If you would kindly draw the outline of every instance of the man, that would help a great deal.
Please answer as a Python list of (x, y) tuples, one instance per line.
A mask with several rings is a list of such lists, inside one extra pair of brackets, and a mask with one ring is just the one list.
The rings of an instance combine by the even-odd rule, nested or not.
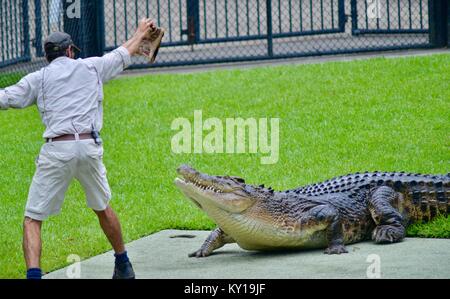
[(41, 279), (42, 273), (40, 266), (41, 248), (41, 223), (49, 216), (60, 212), (65, 193), (72, 179), (76, 178), (81, 184), (85, 192), (88, 206), (97, 214), (102, 229), (115, 251), (114, 279), (135, 279), (133, 268), (127, 256), (123, 240), (119, 221), (109, 204), (111, 194), (106, 175), (106, 170), (102, 161), (103, 149), (98, 132), (102, 129), (102, 117), (103, 83), (115, 77), (131, 64), (130, 56), (140, 53), (139, 47), (148, 32), (157, 28), (151, 19), (142, 19), (139, 24), (134, 36), (120, 47), (105, 56), (74, 60), (76, 47), (68, 34), (60, 32), (52, 33), (45, 42), (45, 52), (49, 65), (36, 72), (27, 75), (17, 84), (0, 91), (0, 109), (23, 108), (36, 104), (46, 129), (43, 136), (46, 140), (36, 161), (37, 168), (30, 189), (25, 211), (23, 244), (23, 248), (27, 269), (27, 279)]

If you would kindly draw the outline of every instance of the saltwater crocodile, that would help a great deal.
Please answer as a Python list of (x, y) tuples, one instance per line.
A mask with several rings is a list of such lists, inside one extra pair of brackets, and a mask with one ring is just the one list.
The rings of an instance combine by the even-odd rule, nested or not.
[(179, 189), (209, 216), (218, 226), (208, 237), (199, 250), (188, 256), (195, 257), (205, 257), (225, 244), (236, 242), (241, 248), (249, 250), (303, 249), (314, 248), (326, 248), (325, 254), (338, 254), (347, 252), (344, 245), (372, 238), (377, 243), (392, 243), (401, 241), (405, 236), (406, 226), (417, 221), (428, 221), (438, 215), (448, 215), (450, 208), (450, 175), (428, 175), (398, 172), (370, 172), (350, 174), (300, 188), (278, 192), (263, 185), (257, 186), (246, 184), (244, 179), (231, 176), (211, 176), (200, 172), (188, 166), (181, 166), (178, 170), (180, 177), (174, 180)]

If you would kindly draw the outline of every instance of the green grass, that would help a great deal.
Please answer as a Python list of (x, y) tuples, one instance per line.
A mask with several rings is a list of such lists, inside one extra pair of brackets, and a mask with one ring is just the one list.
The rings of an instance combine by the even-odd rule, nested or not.
[(0, 74), (0, 88), (4, 88), (8, 86), (12, 85), (18, 82), (25, 74), (15, 72), (17, 73)]
[[(278, 189), (291, 188), (346, 173), (369, 170), (400, 171), (430, 173), (449, 173), (450, 151), (450, 104), (449, 73), (450, 55), (435, 55), (426, 57), (372, 60), (293, 66), (272, 67), (178, 75), (154, 75), (116, 79), (105, 86), (105, 124), (103, 132), (105, 151), (104, 159), (113, 193), (112, 206), (118, 213), (122, 222), (125, 240), (130, 241), (166, 228), (187, 229), (210, 229), (215, 226), (203, 213), (182, 196), (173, 183), (178, 165), (187, 163), (205, 172), (216, 174), (230, 174), (242, 176), (250, 183), (267, 183)], [(36, 107), (25, 110), (0, 112), (0, 216), (0, 277), (23, 277), (25, 269), (21, 249), (22, 219), (28, 190), (34, 171), (34, 161), (41, 145), (43, 128)], [(176, 133), (169, 128), (175, 117), (186, 117), (192, 120), (195, 109), (203, 109), (203, 118), (216, 117), (223, 120), (230, 117), (280, 117), (280, 158), (278, 163), (271, 165), (260, 165), (260, 154), (190, 154), (176, 155), (171, 152), (171, 138)], [(43, 269), (49, 271), (65, 266), (67, 256), (73, 253), (85, 258), (110, 250), (110, 246), (101, 232), (94, 214), (86, 208), (84, 196), (78, 183), (74, 183), (69, 190), (61, 215), (53, 218), (43, 224)], [(433, 237), (449, 237), (449, 218), (441, 218), (432, 224), (414, 226), (409, 231), (410, 236)]]

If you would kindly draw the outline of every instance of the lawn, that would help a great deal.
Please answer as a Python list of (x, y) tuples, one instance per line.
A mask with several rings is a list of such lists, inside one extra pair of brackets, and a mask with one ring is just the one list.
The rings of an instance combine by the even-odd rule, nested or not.
[(13, 72), (15, 73), (0, 74), (0, 88), (4, 88), (10, 85), (14, 84), (20, 80), (26, 74), (19, 72)]
[[(271, 185), (274, 189), (286, 189), (348, 173), (367, 170), (400, 171), (427, 173), (448, 173), (450, 158), (450, 69), (450, 54), (423, 57), (384, 59), (291, 66), (267, 67), (245, 70), (229, 70), (192, 74), (170, 74), (120, 78), (105, 85), (105, 121), (103, 133), (105, 152), (104, 160), (113, 192), (113, 206), (122, 221), (125, 240), (128, 242), (167, 228), (184, 229), (211, 229), (215, 225), (176, 189), (173, 183), (178, 165), (187, 163), (205, 172), (216, 174), (230, 174), (242, 176), (250, 183)], [(0, 215), (0, 278), (24, 277), (25, 268), (21, 249), (22, 219), (29, 186), (35, 168), (34, 161), (39, 151), (43, 129), (36, 107), (23, 110), (0, 111)], [(260, 165), (261, 154), (174, 154), (171, 150), (171, 138), (176, 132), (171, 130), (171, 122), (179, 116), (193, 120), (194, 110), (203, 110), (203, 118), (216, 117), (222, 120), (235, 117), (249, 118), (280, 117), (280, 157), (277, 164)], [(70, 188), (61, 214), (48, 220), (43, 226), (43, 270), (50, 271), (65, 266), (68, 254), (77, 254), (83, 259), (109, 250), (110, 246), (99, 228), (95, 215), (87, 208), (80, 186), (75, 181)], [(414, 226), (409, 231), (410, 236), (450, 238), (450, 218), (441, 218), (431, 224)]]

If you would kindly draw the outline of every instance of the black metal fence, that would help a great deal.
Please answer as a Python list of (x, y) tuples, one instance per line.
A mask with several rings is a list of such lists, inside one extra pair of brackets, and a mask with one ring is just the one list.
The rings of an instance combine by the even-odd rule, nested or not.
[[(448, 35), (449, 9), (447, 0), (94, 0), (0, 0), (0, 70), (2, 74), (22, 74), (36, 69), (44, 65), (43, 41), (48, 34), (56, 30), (69, 32), (83, 51), (82, 56), (100, 55), (117, 47), (131, 36), (140, 18), (147, 16), (154, 18), (159, 25), (166, 28), (167, 33), (155, 66), (166, 66), (253, 60), (374, 51), (420, 48), (443, 47), (448, 45)], [(143, 58), (137, 57), (133, 59), (133, 67), (150, 67)]]

